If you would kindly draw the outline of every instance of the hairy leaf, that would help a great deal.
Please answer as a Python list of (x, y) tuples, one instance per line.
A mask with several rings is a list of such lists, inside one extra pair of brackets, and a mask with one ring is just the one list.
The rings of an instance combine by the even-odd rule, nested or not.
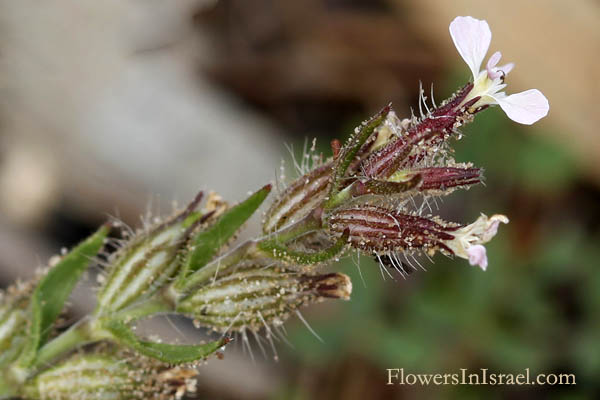
[(180, 275), (180, 282), (185, 281), (185, 278), (205, 265), (215, 256), (220, 249), (254, 213), (266, 198), (271, 189), (271, 185), (266, 185), (241, 203), (229, 209), (211, 226), (200, 232), (191, 240), (190, 249), (185, 258), (182, 272)]
[(117, 320), (111, 320), (104, 327), (111, 332), (116, 341), (138, 352), (143, 355), (171, 364), (179, 364), (193, 362), (207, 357), (215, 352), (228, 343), (230, 339), (226, 337), (216, 341), (201, 345), (178, 345), (145, 341), (139, 339), (128, 325), (121, 321)]
[(340, 181), (350, 166), (350, 165), (363, 145), (376, 129), (385, 119), (391, 110), (391, 106), (389, 105), (385, 107), (377, 114), (369, 120), (362, 123), (360, 127), (349, 138), (344, 146), (343, 146), (334, 166), (334, 173), (333, 180), (334, 184), (331, 189), (332, 195), (336, 194), (339, 189)]
[(38, 350), (46, 341), (51, 330), (53, 324), (61, 312), (65, 302), (76, 284), (92, 259), (99, 252), (110, 229), (110, 225), (106, 224), (95, 233), (62, 258), (56, 265), (49, 270), (47, 274), (39, 283), (32, 296), (30, 308), (31, 312), (31, 322), (28, 341), (24, 351), (21, 356), (21, 364), (28, 366), (34, 361)]

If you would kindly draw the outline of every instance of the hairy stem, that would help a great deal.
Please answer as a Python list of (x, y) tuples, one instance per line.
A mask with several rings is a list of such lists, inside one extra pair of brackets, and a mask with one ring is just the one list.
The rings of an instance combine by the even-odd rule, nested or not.
[(49, 363), (57, 357), (85, 344), (98, 340), (94, 336), (92, 327), (94, 326), (93, 322), (94, 320), (84, 318), (67, 330), (43, 346), (40, 350), (32, 367), (34, 370)]
[(247, 257), (256, 247), (257, 241), (255, 240), (248, 240), (229, 252), (206, 265), (206, 266), (189, 276), (180, 291), (174, 291), (172, 287), (167, 288), (166, 292), (169, 299), (174, 300), (178, 293), (185, 293), (193, 288), (203, 284), (212, 278), (215, 278), (220, 271), (224, 271), (236, 264), (242, 259)]
[(117, 319), (128, 323), (147, 316), (162, 313), (168, 312), (173, 310), (172, 304), (159, 292), (158, 294), (149, 299), (136, 303), (112, 316), (111, 319)]
[(138, 303), (137, 303), (111, 316), (88, 318), (83, 319), (42, 347), (32, 367), (34, 370), (47, 364), (56, 358), (81, 346), (87, 344), (109, 338), (109, 337), (102, 327), (103, 318), (117, 319), (127, 323), (144, 317), (149, 315), (172, 310), (172, 306), (162, 297), (154, 297)]
[(353, 185), (348, 185), (345, 189), (341, 190), (330, 196), (329, 200), (324, 204), (323, 208), (326, 210), (330, 210), (334, 208), (351, 199), (352, 195)]

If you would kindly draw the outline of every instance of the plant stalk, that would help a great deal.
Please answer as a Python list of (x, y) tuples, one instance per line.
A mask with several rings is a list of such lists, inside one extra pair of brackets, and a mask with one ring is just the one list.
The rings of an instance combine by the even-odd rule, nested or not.
[(219, 273), (226, 270), (237, 263), (244, 258), (252, 258), (260, 255), (259, 244), (265, 241), (274, 241), (284, 243), (303, 235), (321, 227), (321, 223), (320, 219), (311, 214), (296, 223), (271, 235), (258, 239), (252, 240), (248, 240), (224, 255), (211, 262), (188, 277), (185, 283), (181, 289), (175, 289), (172, 285), (166, 288), (165, 292), (170, 301), (176, 301), (179, 294), (187, 292), (194, 288), (203, 284), (212, 278), (215, 279)]
[(85, 344), (98, 340), (94, 337), (92, 328), (94, 320), (84, 318), (74, 325), (69, 329), (44, 345), (40, 350), (32, 367), (34, 370), (49, 363), (57, 357)]
[(105, 339), (110, 338), (110, 335), (102, 328), (103, 320), (107, 318), (120, 320), (128, 323), (152, 314), (171, 311), (172, 307), (163, 297), (154, 297), (135, 304), (113, 315), (83, 319), (61, 334), (46, 344), (40, 349), (35, 362), (32, 367), (34, 370), (50, 362), (61, 355), (71, 351), (80, 346)]

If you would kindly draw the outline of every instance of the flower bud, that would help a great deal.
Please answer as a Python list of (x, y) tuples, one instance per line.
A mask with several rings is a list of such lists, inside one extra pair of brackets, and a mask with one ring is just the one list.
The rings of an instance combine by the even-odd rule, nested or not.
[[(263, 225), (264, 233), (270, 233), (300, 220), (307, 215), (322, 202), (327, 199), (327, 194), (334, 180), (337, 191), (347, 188), (360, 176), (364, 176), (364, 167), (363, 162), (390, 143), (398, 141), (409, 125), (409, 120), (400, 120), (388, 105), (371, 119), (362, 123), (342, 148), (338, 140), (332, 140), (333, 160), (321, 165), (305, 174), (289, 185), (285, 191), (279, 195), (267, 213)], [(383, 191), (399, 190), (399, 185), (388, 185)], [(364, 189), (370, 193), (376, 191), (363, 185), (358, 190)], [(348, 157), (345, 162), (338, 157)]]
[(401, 167), (410, 154), (415, 152), (415, 150), (425, 149), (425, 142), (434, 135), (434, 131), (430, 130), (422, 130), (416, 132), (411, 136), (397, 137), (382, 148), (369, 156), (362, 164), (360, 169), (367, 177), (384, 179), (389, 177)]
[(115, 311), (123, 308), (144, 296), (149, 296), (175, 275), (180, 265), (177, 254), (195, 227), (206, 218), (193, 211), (201, 199), (201, 193), (184, 211), (170, 220), (161, 224), (146, 232), (139, 233), (130, 243), (115, 253), (109, 261), (110, 271), (98, 295), (98, 309), (104, 311)]
[(408, 179), (396, 182), (388, 180), (382, 181), (370, 179), (358, 180), (354, 183), (352, 193), (353, 196), (360, 196), (368, 194), (384, 195), (411, 194), (412, 190), (420, 187), (422, 178), (419, 174), (412, 174)]
[(277, 230), (285, 226), (301, 219), (314, 209), (314, 207), (322, 201), (326, 195), (332, 169), (332, 162), (322, 165), (302, 176), (288, 186), (285, 191), (278, 196), (268, 211), (263, 224), (263, 232), (269, 233)]
[(435, 252), (438, 248), (444, 250), (451, 254), (450, 250), (444, 243), (455, 238), (451, 233), (461, 226), (446, 223), (436, 219), (430, 219), (414, 215), (403, 214), (381, 207), (362, 205), (357, 207), (337, 210), (333, 212), (329, 219), (329, 226), (332, 232), (341, 233), (348, 229), (350, 233), (349, 241), (352, 246), (359, 249), (375, 252), (400, 251), (419, 249)]
[(438, 167), (420, 168), (409, 170), (402, 170), (398, 171), (391, 176), (388, 181), (401, 183), (408, 182), (417, 176), (421, 176), (421, 182), (418, 188), (419, 191), (429, 194), (448, 194), (453, 188), (470, 186), (481, 182), (482, 178), (482, 171), (478, 168), (471, 168), (465, 165), (457, 165), (453, 167)]
[(302, 277), (302, 280), (310, 286), (319, 296), (328, 298), (349, 300), (352, 290), (352, 284), (350, 278), (346, 275), (338, 273), (330, 273), (328, 274)]
[(267, 324), (279, 325), (295, 310), (301, 306), (322, 301), (326, 298), (349, 299), (352, 289), (351, 281), (346, 275), (337, 273), (321, 275), (303, 274), (280, 268), (267, 268), (261, 265), (253, 265), (246, 268), (238, 270), (227, 276), (218, 278), (214, 283), (202, 287), (178, 301), (177, 311), (194, 318), (197, 324), (209, 327), (217, 331), (242, 330), (246, 328), (257, 330)]
[(402, 135), (404, 130), (406, 129), (408, 120), (400, 120), (392, 109), (390, 108), (386, 111), (382, 111), (385, 117), (374, 129), (373, 132), (357, 152), (347, 171), (346, 175), (351, 176), (362, 175), (360, 168), (362, 161), (378, 150)]
[[(379, 179), (386, 179), (400, 169), (422, 166), (427, 161), (436, 159), (444, 149), (443, 144), (459, 127), (473, 118), (473, 113), (468, 112), (469, 107), (479, 99), (474, 99), (462, 105), (462, 101), (473, 87), (471, 83), (462, 89), (446, 102), (420, 119), (396, 121), (396, 126), (393, 130), (400, 133), (390, 138), (379, 150), (375, 151), (362, 162), (358, 170), (363, 172), (367, 177)], [(393, 123), (392, 119), (387, 123)]]
[(117, 399), (154, 399), (161, 400), (182, 398), (184, 394), (195, 390), (195, 382), (194, 378), (197, 374), (195, 370), (183, 368), (170, 368), (163, 364), (136, 355), (128, 359), (123, 359), (128, 355), (108, 354), (86, 354), (73, 356), (53, 367), (41, 373), (27, 383), (23, 390), (23, 397), (31, 399), (65, 400), (69, 399), (92, 400)]

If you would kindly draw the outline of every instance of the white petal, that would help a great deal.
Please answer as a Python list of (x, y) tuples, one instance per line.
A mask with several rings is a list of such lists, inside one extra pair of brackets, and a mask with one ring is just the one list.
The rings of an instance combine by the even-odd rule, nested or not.
[(515, 64), (511, 62), (497, 68), (499, 70), (503, 71), (505, 75), (508, 75), (510, 71), (511, 72), (515, 65)]
[(502, 56), (500, 51), (496, 51), (489, 59), (487, 63), (486, 67), (488, 70), (488, 72), (497, 65), (500, 60)]
[(456, 17), (451, 23), (449, 28), (452, 39), (459, 53), (471, 70), (474, 78), (477, 78), (483, 60), (489, 47), (491, 40), (491, 31), (486, 21), (476, 19), (468, 16), (466, 17)]
[(495, 68), (501, 58), (501, 53), (497, 50), (489, 59), (486, 65), (486, 69), (489, 79), (494, 80), (499, 77), (502, 76), (502, 72), (500, 72)]
[(500, 223), (509, 223), (508, 219), (505, 215), (496, 214), (489, 218), (486, 215), (482, 214), (476, 221), (453, 232), (454, 239), (444, 242), (456, 256), (470, 260), (472, 265), (476, 264), (482, 266), (484, 253), (482, 248), (475, 246), (484, 244), (490, 241), (496, 234)]
[(531, 125), (547, 115), (549, 110), (549, 103), (545, 96), (537, 89), (532, 89), (507, 96), (499, 96), (501, 93), (494, 97), (502, 109), (511, 120), (522, 124)]
[(497, 233), (500, 222), (505, 224), (509, 223), (509, 219), (505, 216), (500, 214), (496, 214), (490, 217), (486, 223), (485, 229), (481, 235), (482, 242), (485, 243), (490, 241)]
[(478, 265), (481, 269), (485, 271), (488, 265), (488, 261), (485, 246), (478, 244), (467, 248), (468, 257), (470, 265), (475, 266), (473, 265)]

